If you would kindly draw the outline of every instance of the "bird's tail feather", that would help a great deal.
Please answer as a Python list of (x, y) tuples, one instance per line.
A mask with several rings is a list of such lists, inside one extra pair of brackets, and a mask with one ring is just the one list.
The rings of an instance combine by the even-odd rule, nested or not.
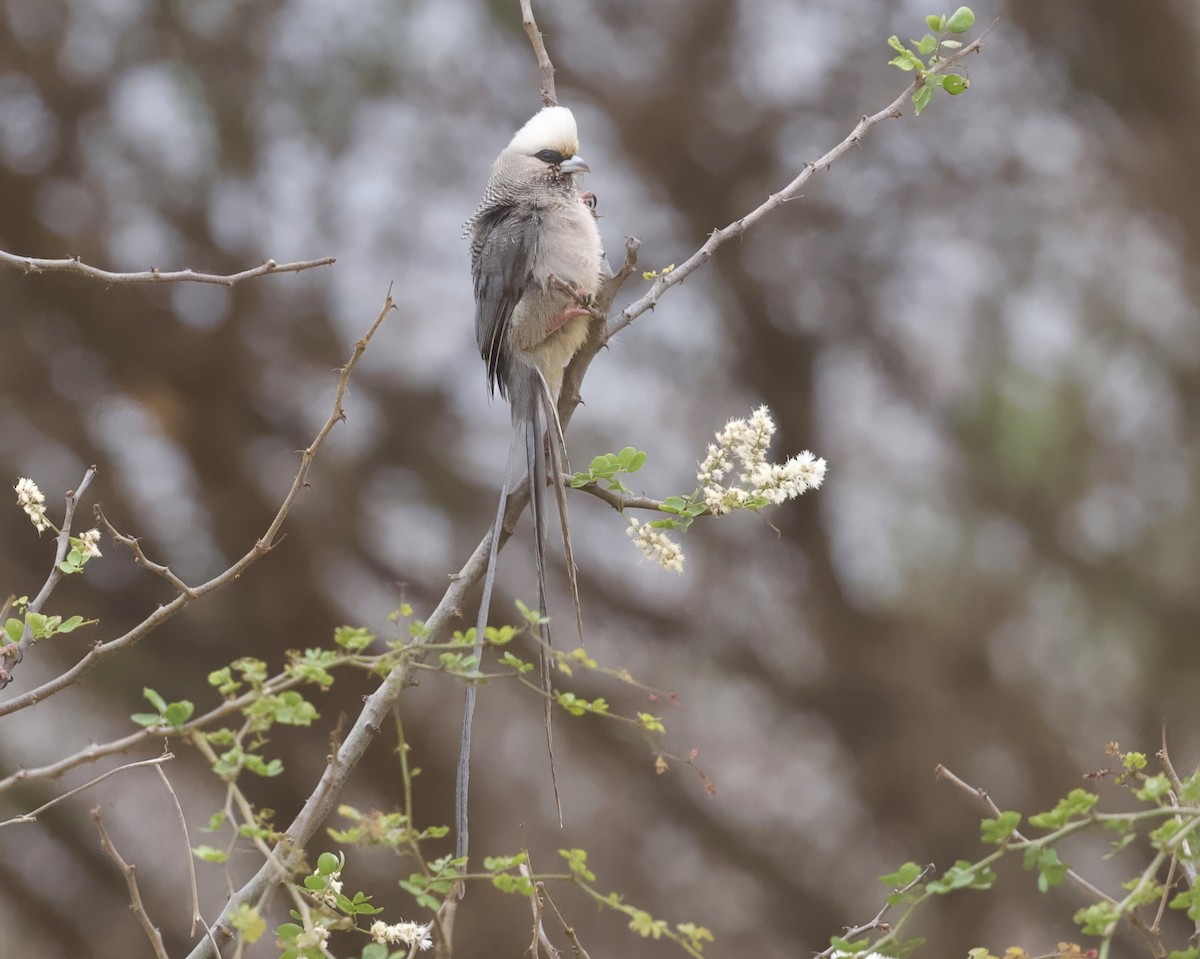
[[(515, 428), (508, 454), (505, 474), (491, 536), (489, 551), (476, 627), (475, 642), (473, 649), (477, 671), (480, 665), (496, 569), (497, 556), (508, 495), (512, 485), (515, 457), (520, 431)], [(456, 778), (456, 858), (467, 857), (469, 839), (468, 818), (468, 796), (471, 735), (477, 688), (474, 683), (468, 683), (466, 691), (464, 713)], [(464, 885), (460, 889), (460, 899), (465, 890)]]
[(540, 397), (547, 421), (546, 442), (549, 453), (551, 480), (553, 486), (560, 522), (568, 580), (580, 643), (584, 645), (582, 617), (576, 566), (574, 560), (569, 528), (566, 495), (562, 477), (570, 471), (564, 436), (554, 400), (543, 378)]
[(542, 619), (539, 624), (541, 673), (545, 700), (545, 728), (554, 796), (561, 827), (563, 822), (561, 801), (557, 783), (554, 758), (552, 725), (553, 699), (551, 675), (551, 657), (552, 639), (549, 621), (546, 582), (545, 541), (547, 464), (542, 440), (543, 432), (541, 408), (535, 401), (526, 424), (526, 440), (527, 462), (534, 530), (534, 547), (538, 586), (538, 604)]

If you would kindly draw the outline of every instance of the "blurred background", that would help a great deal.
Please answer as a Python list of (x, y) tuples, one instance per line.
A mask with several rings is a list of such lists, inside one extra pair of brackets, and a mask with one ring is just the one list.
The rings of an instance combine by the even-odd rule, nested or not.
[[(641, 561), (611, 508), (585, 495), (570, 501), (590, 653), (678, 696), (663, 713), (673, 754), (696, 749), (716, 796), (681, 762), (657, 776), (652, 746), (613, 723), (563, 717), (556, 728), (566, 830), (556, 828), (538, 702), (512, 685), (486, 687), (477, 719), (472, 849), (487, 854), (531, 848), (535, 867), (555, 869), (559, 846), (588, 848), (600, 883), (664, 919), (709, 925), (714, 956), (803, 957), (880, 906), (879, 876), (908, 859), (946, 865), (980, 856), (977, 810), (932, 774), (940, 761), (1008, 807), (1038, 812), (1109, 760), (1105, 742), (1153, 753), (1165, 717), (1181, 771), (1200, 760), (1196, 457), (1200, 433), (1200, 189), (1200, 8), (1191, 0), (977, 3), (977, 28), (1003, 15), (961, 98), (938, 97), (922, 117), (888, 123), (621, 335), (593, 365), (567, 440), (576, 465), (629, 444), (651, 453), (634, 485), (654, 496), (689, 492), (711, 433), (762, 402), (776, 414), (778, 458), (809, 448), (830, 461), (826, 486), (768, 514), (699, 522), (687, 533), (682, 577)], [(342, 622), (389, 632), (386, 614), (406, 599), (425, 615), (490, 523), (508, 441), (508, 410), (488, 400), (474, 341), (467, 249), (460, 235), (496, 154), (539, 104), (535, 65), (513, 0), (188, 0), (0, 1), (0, 249), (29, 256), (76, 256), (107, 269), (233, 269), (334, 254), (335, 267), (220, 287), (111, 288), (71, 276), (0, 271), (0, 478), (34, 477), (56, 517), (89, 463), (100, 467), (91, 500), (190, 583), (220, 572), (265, 530), (331, 403), (337, 368), (394, 285), (398, 304), (353, 377), (347, 417), (320, 456), (280, 546), (248, 573), (54, 699), (3, 720), (0, 775), (130, 732), (143, 685), (211, 708), (205, 673), (248, 651), (280, 666), (284, 649), (324, 644)], [(711, 232), (754, 207), (904, 88), (885, 39), (921, 36), (928, 3), (869, 0), (592, 0), (537, 8), (564, 102), (575, 110), (609, 255), (619, 261), (625, 234), (641, 237), (644, 270), (683, 261)], [(100, 850), (87, 810), (99, 803), (174, 956), (188, 948), (189, 895), (176, 814), (154, 775), (126, 773), (0, 836), (0, 954), (126, 956), (148, 953), (118, 873)], [(938, 957), (1019, 943), (1035, 955), (1073, 937), (1078, 892), (1035, 893), (1033, 878), (1007, 863), (993, 894), (956, 895), (925, 909), (911, 927)], [(142, 619), (171, 593), (106, 539), (104, 558), (59, 588), (48, 612), (95, 615), (101, 623), (34, 650), (3, 697), (23, 692)], [(403, 719), (416, 753), (418, 822), (450, 823), (462, 689), (434, 676), (403, 696)], [(319, 725), (272, 735), (285, 775), (244, 785), (285, 824), (314, 786), (339, 716), (354, 717), (367, 683), (349, 676), (318, 700)], [(457, 956), (517, 955), (528, 946), (529, 904), (480, 887), (459, 910)], [(0, 510), (0, 592), (36, 593), (53, 551), (12, 504)], [(593, 957), (673, 955), (565, 889), (555, 896)], [(390, 921), (419, 916), (394, 881), (408, 870), (388, 851), (351, 852), (345, 885), (373, 893)], [(362, 809), (398, 807), (395, 732), (384, 732), (343, 798)], [(169, 769), (194, 831), (223, 803), (222, 789), (189, 749)], [(536, 595), (526, 539), (505, 552), (493, 621), (515, 618), (512, 600)], [(1133, 851), (1106, 863), (1100, 838), (1066, 857), (1108, 889), (1143, 866)], [(0, 795), (6, 819), (117, 763)], [(573, 688), (627, 711), (649, 708), (640, 692), (586, 675)], [(213, 918), (226, 892), (221, 867), (200, 864), (204, 913)], [(229, 867), (238, 882), (260, 861), (250, 852)], [(553, 610), (568, 610), (559, 560)], [(639, 274), (618, 303), (645, 290)]]

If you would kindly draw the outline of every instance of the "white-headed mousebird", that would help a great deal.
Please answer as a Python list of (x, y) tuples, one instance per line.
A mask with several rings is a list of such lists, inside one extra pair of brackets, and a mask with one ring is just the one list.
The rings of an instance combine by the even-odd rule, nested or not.
[[(568, 577), (581, 641), (582, 621), (561, 476), (568, 466), (557, 408), (565, 367), (587, 338), (590, 315), (587, 306), (599, 287), (603, 254), (596, 222), (594, 196), (581, 194), (574, 177), (590, 169), (578, 155), (577, 126), (571, 110), (560, 106), (544, 107), (519, 130), (495, 161), (481, 202), (467, 224), (476, 304), (475, 329), (490, 388), (506, 398), (512, 413), (513, 437), (495, 522), (476, 631), (475, 658), (481, 653), (494, 579), (497, 551), (507, 498), (514, 485), (514, 458), (524, 444), (532, 509), (539, 609), (546, 614), (545, 545), (547, 484), (553, 488), (560, 517)], [(457, 778), (456, 802), (457, 856), (466, 857), (468, 842), (467, 801), (471, 731), (476, 689), (468, 684)], [(541, 626), (543, 683), (547, 691), (546, 730), (554, 779), (550, 719), (549, 626)]]

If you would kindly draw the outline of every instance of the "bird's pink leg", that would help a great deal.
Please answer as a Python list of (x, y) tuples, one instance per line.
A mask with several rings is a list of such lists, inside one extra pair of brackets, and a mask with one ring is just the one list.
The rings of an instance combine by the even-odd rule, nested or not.
[(572, 307), (559, 312), (549, 323), (546, 330), (547, 334), (553, 333), (564, 325), (569, 319), (580, 316), (591, 316), (590, 311), (580, 307)]

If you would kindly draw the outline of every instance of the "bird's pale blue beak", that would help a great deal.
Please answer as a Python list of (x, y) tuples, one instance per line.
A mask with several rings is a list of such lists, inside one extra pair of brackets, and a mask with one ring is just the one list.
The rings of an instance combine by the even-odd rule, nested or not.
[(565, 160), (559, 165), (561, 170), (565, 173), (572, 174), (579, 173), (590, 172), (590, 168), (586, 162), (580, 157), (576, 155)]

